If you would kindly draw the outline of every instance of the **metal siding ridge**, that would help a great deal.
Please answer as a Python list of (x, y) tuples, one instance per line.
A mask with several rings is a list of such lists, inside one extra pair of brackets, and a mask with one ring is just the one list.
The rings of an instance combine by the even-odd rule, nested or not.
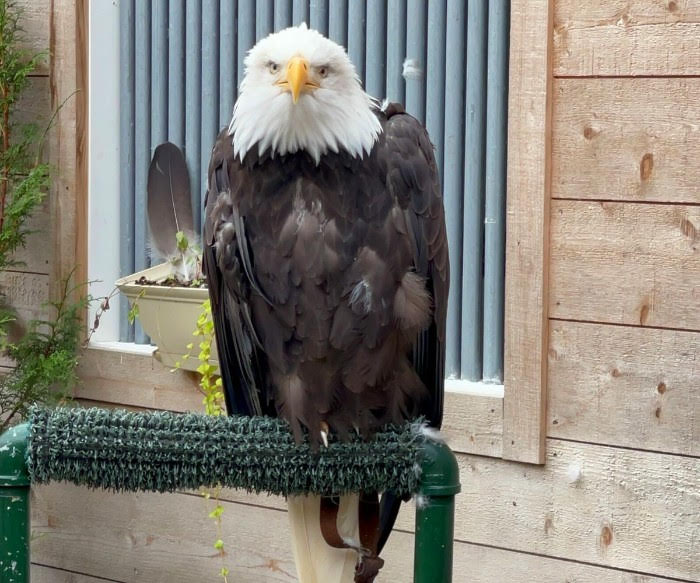
[(446, 59), (443, 191), (450, 258), (450, 290), (447, 319), (446, 374), (448, 378), (460, 376), (461, 335), (462, 247), (463, 227), (462, 223), (464, 186), (463, 174), (464, 154), (464, 107), (466, 16), (465, 3), (461, 0), (447, 0), (446, 45), (449, 49), (450, 58)]
[(310, 11), (310, 20), (309, 27), (321, 32), (324, 36), (328, 36), (329, 20), (329, 11), (328, 0), (310, 0), (309, 13)]
[(483, 360), (483, 378), (503, 380), (504, 319), (505, 239), (506, 168), (507, 140), (508, 78), (510, 0), (490, 0), (489, 8), (487, 83), (485, 198), (484, 240), (485, 244), (484, 277)]
[(441, 179), (443, 175), (444, 151), (445, 94), (446, 20), (446, 0), (437, 0), (429, 3), (427, 33), (427, 60), (426, 111), (426, 126), (435, 149), (436, 160)]
[[(139, 271), (148, 267), (147, 249), (148, 243), (148, 230), (146, 208), (146, 194), (147, 178), (151, 152), (151, 3), (137, 2), (135, 18), (135, 152), (134, 165), (135, 169), (134, 192), (134, 271)], [(136, 321), (134, 340), (138, 343), (146, 343), (146, 336)]]
[(279, 31), (292, 25), (292, 0), (275, 0), (274, 9), (274, 30)]
[(403, 65), (403, 74), (406, 81), (406, 110), (425, 124), (425, 94), (426, 72), (426, 57), (427, 3), (422, 0), (408, 0), (407, 8), (406, 59)]
[(406, 0), (389, 0), (387, 10), (387, 26), (386, 33), (387, 37), (386, 62), (386, 96), (388, 100), (399, 103), (404, 104), (405, 100), (405, 81), (403, 77), (403, 65), (406, 54)]
[(329, 38), (335, 42), (347, 48), (348, 33), (347, 32), (348, 0), (330, 0), (329, 11)]
[(385, 0), (367, 0), (366, 29), (366, 82), (365, 86), (367, 93), (381, 100), (386, 96), (386, 55), (387, 33), (387, 6)]
[(358, 75), (364, 86), (365, 80), (365, 35), (366, 15), (365, 13), (366, 5), (364, 1), (353, 0), (348, 3), (348, 33), (347, 48), (348, 54), (352, 62), (356, 69)]
[(257, 0), (256, 5), (256, 41), (268, 36), (273, 30), (274, 24), (274, 5), (273, 0)]
[(309, 0), (293, 0), (293, 9), (292, 15), (293, 21), (293, 25), (296, 26), (300, 25), (302, 22), (309, 23)]
[(223, 128), (230, 123), (237, 90), (236, 63), (236, 38), (237, 32), (236, 19), (237, 3), (233, 0), (223, 0), (220, 4), (219, 21), (219, 128)]
[(468, 5), (467, 42), (467, 67), (465, 128), (465, 159), (463, 233), (461, 363), (461, 377), (470, 380), (479, 380), (482, 376), (483, 283), (484, 183), (484, 172), (486, 69), (488, 2), (484, 0), (471, 0)]
[(195, 225), (201, 224), (201, 218), (200, 189), (202, 184), (201, 175), (201, 90), (202, 82), (201, 77), (202, 11), (201, 0), (187, 0), (186, 7), (186, 71), (185, 94), (185, 153), (190, 179), (190, 185), (193, 209), (193, 220)]
[[(135, 62), (135, 33), (134, 0), (122, 0), (119, 7), (120, 13), (120, 182), (120, 275), (125, 276), (134, 272), (134, 228), (135, 224), (134, 205), (134, 175), (135, 135), (134, 118), (135, 98), (134, 94), (135, 86), (134, 72)], [(120, 329), (119, 340), (125, 342), (134, 342), (134, 327), (128, 324), (127, 316), (129, 308), (127, 301), (121, 301), (120, 306)]]
[[(198, 182), (191, 187), (198, 193), (198, 204), (202, 209), (208, 169), (212, 148), (219, 130), (219, 0), (203, 0), (202, 7), (202, 75), (201, 98), (201, 137), (200, 160), (200, 176)], [(204, 218), (202, 212), (201, 225)]]
[(169, 81), (168, 36), (168, 0), (152, 0), (151, 5), (151, 102), (151, 139), (150, 148), (151, 155), (159, 144), (168, 140), (168, 85)]
[(248, 51), (255, 45), (255, 10), (256, 12), (255, 0), (238, 0), (238, 7), (237, 69), (237, 85), (239, 88), (245, 74), (244, 61)]
[(184, 147), (185, 121), (185, 0), (169, 0), (168, 37), (168, 140), (174, 143), (180, 147)]

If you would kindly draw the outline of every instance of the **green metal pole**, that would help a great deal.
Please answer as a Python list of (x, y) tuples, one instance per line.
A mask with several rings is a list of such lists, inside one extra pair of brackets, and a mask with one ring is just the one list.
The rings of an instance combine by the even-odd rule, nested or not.
[(417, 506), (416, 517), (414, 563), (414, 583), (452, 583), (455, 496), (461, 489), (459, 478), (459, 469), (455, 455), (445, 444), (432, 441), (428, 441), (425, 446), (425, 451), (422, 467), (420, 494), (421, 498)]
[(28, 426), (24, 424), (11, 428), (0, 436), (0, 583), (30, 583), (30, 555), (29, 551), (30, 531), (29, 500), (30, 483), (26, 465), (26, 455), (28, 432)]

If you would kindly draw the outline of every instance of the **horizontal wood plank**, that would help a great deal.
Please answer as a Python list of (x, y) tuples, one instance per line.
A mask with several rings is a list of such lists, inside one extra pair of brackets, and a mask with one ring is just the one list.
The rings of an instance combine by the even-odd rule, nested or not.
[(202, 396), (198, 389), (197, 374), (180, 370), (172, 371), (154, 358), (149, 356), (92, 348), (82, 351), (77, 372), (81, 382), (73, 394), (77, 398), (139, 408), (162, 409), (177, 411), (203, 411)]
[(642, 448), (680, 454), (700, 456), (700, 333), (612, 326), (596, 324), (550, 321), (548, 427), (548, 436), (634, 448)]
[(683, 329), (700, 330), (700, 206), (638, 204), (609, 202), (590, 202), (555, 200), (552, 205), (549, 315), (554, 318)]
[(700, 2), (696, 0), (588, 0), (584, 3), (577, 0), (556, 0), (555, 5), (554, 30), (554, 74), (562, 76), (689, 75), (700, 75)]
[(32, 564), (31, 569), (31, 579), (32, 583), (103, 583), (110, 580), (102, 578), (97, 578), (69, 571), (57, 569), (41, 565)]
[[(173, 583), (214, 580), (220, 564), (211, 546), (217, 535), (204, 501), (193, 496), (144, 494), (139, 495), (113, 494), (90, 491), (68, 485), (35, 487), (33, 505), (33, 529), (38, 535), (33, 546), (33, 560), (65, 569), (76, 569), (115, 581), (134, 583)], [(461, 542), (456, 542), (454, 552), (455, 582), (484, 583), (507, 581), (514, 583), (566, 583), (670, 583), (666, 579)], [(224, 502), (223, 537), (228, 553), (226, 562), (236, 583), (296, 582), (289, 544), (286, 513), (273, 509), (259, 508)], [(387, 562), (376, 582), (393, 583), (411, 581), (413, 554), (413, 536), (407, 532), (396, 531), (390, 538), (383, 555)], [(93, 579), (70, 578), (38, 579), (39, 583), (93, 583)]]
[[(697, 552), (697, 542), (700, 535), (700, 459), (621, 449), (548, 439), (546, 464), (542, 467), (522, 465), (480, 456), (459, 456), (462, 492), (458, 497), (455, 531), (455, 538), (462, 541), (527, 552), (684, 580), (695, 580), (700, 572), (700, 556)], [(410, 515), (404, 513), (399, 522), (400, 528), (410, 531), (413, 527)]]
[(503, 398), (480, 396), (449, 392), (445, 392), (444, 416), (441, 430), (449, 445), (454, 451), (496, 457), (502, 457), (503, 439)]
[[(93, 348), (83, 351), (78, 369), (81, 384), (75, 389), (74, 396), (79, 399), (100, 402), (130, 408), (163, 409), (178, 411), (203, 411), (202, 396), (197, 387), (197, 374), (185, 371), (173, 371), (152, 357)], [(445, 396), (445, 415), (443, 425), (443, 432), (450, 445), (455, 451), (500, 457), (502, 444), (503, 407), (501, 398), (475, 396), (466, 394), (447, 392)]]
[(558, 198), (644, 201), (700, 204), (700, 166), (697, 161), (700, 147), (700, 78), (657, 79), (555, 79), (553, 121), (552, 196)]

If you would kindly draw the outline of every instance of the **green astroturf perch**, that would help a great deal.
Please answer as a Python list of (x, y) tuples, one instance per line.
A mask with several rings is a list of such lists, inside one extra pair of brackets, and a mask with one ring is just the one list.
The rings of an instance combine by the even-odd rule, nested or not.
[(12, 428), (0, 437), (0, 582), (5, 583), (29, 583), (29, 489), (31, 484), (67, 481), (82, 486), (118, 491), (144, 491), (167, 492), (217, 485), (280, 495), (307, 494), (336, 495), (365, 490), (389, 491), (401, 496), (420, 495), (416, 518), (414, 583), (450, 583), (452, 579), (452, 555), (454, 524), (454, 497), (460, 490), (457, 462), (449, 447), (431, 439), (420, 421), (386, 428), (369, 441), (357, 439), (347, 442), (331, 441), (328, 447), (316, 451), (306, 441), (298, 444), (285, 421), (266, 417), (212, 417), (194, 413), (178, 414), (168, 412), (140, 413), (102, 409), (61, 408), (53, 410), (33, 408), (26, 423)]

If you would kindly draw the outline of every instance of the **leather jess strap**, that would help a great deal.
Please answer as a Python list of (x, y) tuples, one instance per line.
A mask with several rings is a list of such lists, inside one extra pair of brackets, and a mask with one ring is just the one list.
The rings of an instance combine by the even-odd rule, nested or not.
[(384, 563), (383, 559), (377, 556), (377, 548), (379, 536), (379, 498), (376, 492), (364, 492), (360, 495), (359, 504), (359, 529), (361, 549), (355, 547), (346, 543), (338, 532), (337, 519), (339, 503), (328, 497), (322, 497), (321, 501), (320, 524), (321, 531), (326, 542), (331, 546), (337, 548), (351, 548), (358, 551), (360, 555), (355, 572), (354, 583), (372, 583)]

